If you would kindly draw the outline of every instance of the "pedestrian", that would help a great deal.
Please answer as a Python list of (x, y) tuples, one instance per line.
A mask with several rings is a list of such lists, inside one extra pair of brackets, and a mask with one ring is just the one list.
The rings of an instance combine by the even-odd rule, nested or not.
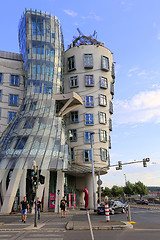
[(61, 217), (65, 217), (65, 209), (66, 201), (64, 196), (60, 203), (61, 213)]
[(26, 221), (27, 213), (29, 210), (29, 206), (26, 196), (25, 196), (23, 201), (21, 201), (20, 206), (21, 211), (22, 221), (23, 222), (25, 223)]
[[(37, 208), (38, 216), (38, 220), (40, 220), (40, 211), (42, 211), (42, 204), (40, 200), (39, 201), (39, 197), (37, 197)], [(34, 204), (34, 209), (35, 207), (35, 202)]]

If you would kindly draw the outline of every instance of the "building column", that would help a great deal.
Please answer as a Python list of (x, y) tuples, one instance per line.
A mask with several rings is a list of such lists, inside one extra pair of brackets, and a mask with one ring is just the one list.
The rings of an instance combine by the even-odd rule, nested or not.
[(43, 206), (43, 212), (48, 212), (48, 208), (49, 196), (49, 187), (50, 175), (50, 171), (48, 170), (46, 171), (45, 180), (45, 187), (44, 191)]
[[(48, 212), (48, 207), (49, 191), (49, 185), (50, 175), (50, 171), (48, 170), (43, 170), (41, 173), (41, 175), (45, 176), (45, 180), (44, 184), (40, 185), (44, 188), (40, 190), (40, 188), (38, 188), (37, 198), (38, 196), (41, 202), (42, 200), (42, 196), (43, 198), (43, 212)], [(44, 196), (43, 193), (43, 189), (44, 191)]]
[(22, 175), (20, 183), (20, 202), (24, 200), (24, 198), (26, 195), (26, 181), (27, 169), (24, 169)]
[[(64, 173), (60, 170), (58, 170), (57, 173), (57, 178), (56, 189), (56, 193), (55, 208), (55, 212), (58, 213), (58, 206), (60, 206), (60, 202), (62, 198), (64, 195)], [(60, 190), (59, 195), (58, 194), (58, 190)], [(60, 207), (59, 210), (60, 212)]]
[(9, 171), (10, 170), (4, 170), (5, 172), (3, 176), (2, 182), (1, 185), (1, 192), (2, 201), (3, 203), (4, 199), (7, 189), (6, 191), (6, 182)]
[(1, 213), (4, 214), (9, 213), (11, 212), (14, 201), (19, 185), (23, 171), (22, 169), (14, 169), (12, 175), (7, 191), (4, 198), (3, 204), (1, 208)]
[[(92, 173), (88, 173), (86, 176), (86, 187), (88, 191), (89, 195), (89, 197), (88, 208), (93, 209), (94, 209), (93, 194), (93, 182)], [(95, 193), (97, 190), (96, 175), (95, 178)], [(96, 201), (97, 203), (97, 200)]]

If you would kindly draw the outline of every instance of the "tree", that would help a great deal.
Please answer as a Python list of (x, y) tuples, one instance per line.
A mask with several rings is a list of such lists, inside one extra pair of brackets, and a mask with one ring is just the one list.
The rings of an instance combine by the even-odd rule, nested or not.
[(102, 188), (102, 194), (101, 194), (104, 198), (106, 196), (111, 197), (112, 196), (111, 189), (107, 187), (106, 186), (103, 190)]
[(121, 196), (123, 193), (123, 187), (119, 187), (115, 185), (114, 185), (111, 190), (112, 196), (114, 197)]
[(133, 184), (128, 181), (127, 180), (126, 185), (123, 189), (124, 189), (124, 193), (128, 195), (128, 196), (136, 194), (135, 193), (135, 189), (134, 184)]
[(140, 181), (139, 181), (134, 184), (135, 192), (140, 195), (140, 199), (143, 195), (147, 195), (149, 191), (148, 190), (146, 186)]

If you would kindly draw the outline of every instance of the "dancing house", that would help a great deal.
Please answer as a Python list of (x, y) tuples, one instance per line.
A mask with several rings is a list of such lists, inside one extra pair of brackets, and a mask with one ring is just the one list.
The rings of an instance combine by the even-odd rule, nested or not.
[[(109, 49), (105, 48), (104, 44), (97, 41), (95, 35), (88, 37), (84, 36), (79, 30), (79, 36), (75, 39), (64, 53), (63, 39), (60, 22), (57, 18), (42, 12), (30, 10), (26, 10), (21, 18), (19, 26), (19, 43), (20, 51), (23, 57), (24, 65), (24, 91), (22, 104), (19, 110), (12, 120), (10, 124), (3, 133), (0, 140), (0, 186), (1, 192), (0, 197), (1, 213), (9, 213), (17, 201), (17, 205), (26, 194), (31, 204), (35, 196), (31, 191), (30, 181), (32, 176), (33, 166), (35, 161), (42, 175), (45, 176), (45, 183), (38, 186), (37, 194), (43, 202), (43, 210), (46, 211), (50, 208), (58, 209), (58, 202), (64, 194), (68, 200), (68, 207), (80, 206), (84, 204), (83, 188), (88, 188), (90, 197), (89, 206), (93, 208), (92, 167), (91, 140), (92, 134), (94, 131), (93, 151), (93, 155), (95, 170), (96, 174), (100, 168), (109, 166), (109, 150), (111, 147), (110, 132), (112, 128), (111, 116), (113, 112), (113, 108), (112, 101), (114, 93), (114, 80), (115, 76), (114, 72), (113, 55)], [(106, 169), (100, 172), (105, 173)]]

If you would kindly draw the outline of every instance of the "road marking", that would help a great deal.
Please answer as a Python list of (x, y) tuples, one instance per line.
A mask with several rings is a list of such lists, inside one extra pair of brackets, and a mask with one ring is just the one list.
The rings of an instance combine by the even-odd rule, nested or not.
[[(52, 238), (46, 238), (46, 235), (44, 239), (47, 240), (52, 240), (50, 239), (55, 240), (64, 240), (64, 238), (54, 238), (52, 235)], [(31, 240), (31, 238), (23, 238), (23, 240)], [(41, 240), (38, 238), (34, 238), (34, 240)]]
[(0, 235), (0, 238), (5, 237), (12, 237), (12, 235), (6, 235), (8, 234), (4, 235)]
[(134, 231), (160, 231), (160, 229), (134, 229)]

